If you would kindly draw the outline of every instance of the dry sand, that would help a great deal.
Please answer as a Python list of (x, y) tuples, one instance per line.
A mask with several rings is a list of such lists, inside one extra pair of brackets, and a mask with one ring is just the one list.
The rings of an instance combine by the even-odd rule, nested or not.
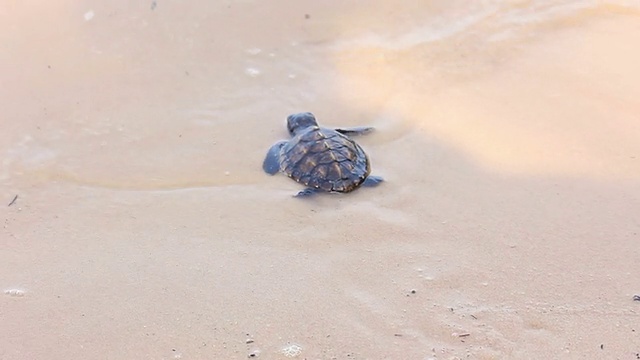
[[(324, 1), (73, 1), (35, 2), (7, 0), (0, 3), (1, 196), (0, 283), (0, 359), (307, 359), (640, 359), (640, 302), (632, 300), (640, 290), (640, 5), (635, 1)], [(301, 187), (283, 176), (266, 176), (260, 166), (269, 145), (286, 136), (284, 118), (296, 111), (313, 111), (326, 126), (374, 125), (378, 132), (358, 139), (373, 160), (373, 172), (386, 178), (384, 185), (344, 195), (325, 195), (303, 200), (291, 198)]]

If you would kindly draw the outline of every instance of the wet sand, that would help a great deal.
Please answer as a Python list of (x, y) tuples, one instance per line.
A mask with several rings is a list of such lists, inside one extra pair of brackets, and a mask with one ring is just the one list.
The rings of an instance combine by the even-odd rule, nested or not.
[[(12, 1), (0, 5), (1, 154), (0, 193), (3, 225), (0, 242), (0, 359), (420, 359), (636, 359), (640, 353), (640, 302), (632, 300), (640, 291), (640, 66), (640, 7), (632, 1), (488, 1), (471, 5), (466, 1), (347, 2), (161, 1), (142, 3), (65, 1), (38, 5)], [(301, 186), (281, 175), (270, 177), (260, 167), (268, 146), (287, 136), (284, 121), (288, 113), (311, 110), (325, 126), (375, 125), (377, 132), (357, 139), (372, 158), (373, 172), (386, 178), (385, 184), (346, 195), (325, 195), (303, 200), (291, 198)]]

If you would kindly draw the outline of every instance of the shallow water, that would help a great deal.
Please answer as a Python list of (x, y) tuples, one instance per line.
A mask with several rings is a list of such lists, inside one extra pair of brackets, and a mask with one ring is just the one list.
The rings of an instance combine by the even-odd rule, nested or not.
[[(0, 207), (4, 220), (0, 247), (0, 359), (144, 359), (241, 359), (252, 355), (268, 359), (427, 359), (636, 358), (640, 352), (638, 303), (631, 299), (639, 292), (640, 134), (640, 5), (635, 1), (424, 1), (391, 2), (231, 1), (79, 2), (70, 0), (39, 4), (10, 1), (0, 4), (0, 72), (2, 108), (0, 195), (13, 205)], [(260, 167), (268, 146), (286, 136), (286, 114), (312, 110), (324, 126), (375, 125), (377, 132), (357, 139), (372, 158), (374, 173), (388, 180), (379, 187), (303, 200), (291, 198), (301, 187), (283, 176), (266, 176)]]

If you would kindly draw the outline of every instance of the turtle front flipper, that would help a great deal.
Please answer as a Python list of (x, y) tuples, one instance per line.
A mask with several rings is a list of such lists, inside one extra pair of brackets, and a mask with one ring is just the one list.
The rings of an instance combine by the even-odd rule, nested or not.
[(339, 128), (334, 130), (344, 135), (349, 136), (363, 135), (371, 133), (374, 129), (373, 127), (355, 127), (351, 128), (347, 128), (343, 129)]
[(370, 175), (365, 180), (362, 185), (365, 186), (369, 187), (373, 187), (378, 185), (382, 182), (384, 181), (382, 177), (378, 176)]
[(267, 173), (271, 175), (276, 174), (280, 169), (280, 161), (281, 163), (280, 154), (281, 149), (286, 143), (286, 141), (282, 141), (273, 145), (269, 150), (264, 160), (263, 165), (263, 170)]

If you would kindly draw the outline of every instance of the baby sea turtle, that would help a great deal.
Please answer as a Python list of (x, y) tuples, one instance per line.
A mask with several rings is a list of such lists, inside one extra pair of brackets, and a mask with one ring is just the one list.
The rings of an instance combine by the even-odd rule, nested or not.
[(331, 129), (320, 127), (312, 113), (307, 112), (288, 115), (287, 120), (287, 127), (292, 138), (287, 141), (281, 141), (273, 145), (269, 150), (263, 164), (264, 171), (272, 175), (280, 171), (299, 183), (308, 187), (301, 191), (295, 196), (307, 196), (320, 191), (345, 193), (355, 190), (361, 185), (370, 186), (378, 185), (383, 179), (377, 176), (370, 176), (371, 167), (368, 157), (360, 146), (348, 136), (365, 134), (370, 132), (374, 129), (370, 127), (363, 127), (344, 129)]

